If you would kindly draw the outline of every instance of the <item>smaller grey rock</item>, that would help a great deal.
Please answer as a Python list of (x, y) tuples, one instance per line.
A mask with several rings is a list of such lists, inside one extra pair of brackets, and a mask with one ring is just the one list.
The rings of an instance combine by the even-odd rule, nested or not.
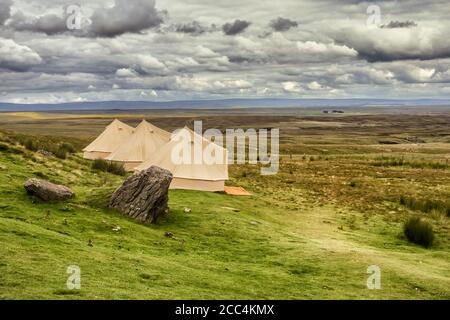
[(57, 201), (69, 199), (74, 197), (75, 195), (72, 190), (65, 186), (61, 185), (54, 184), (50, 182), (45, 180), (35, 179), (34, 178), (26, 181), (24, 187), (28, 193), (36, 196), (45, 201)]
[(44, 156), (45, 157), (52, 157), (55, 155), (52, 152), (42, 149), (41, 149), (36, 152)]

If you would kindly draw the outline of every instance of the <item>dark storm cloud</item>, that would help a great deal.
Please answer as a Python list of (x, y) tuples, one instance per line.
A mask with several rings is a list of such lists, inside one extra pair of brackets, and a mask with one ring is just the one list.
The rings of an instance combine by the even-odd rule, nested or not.
[(6, 20), (10, 18), (11, 12), (11, 7), (13, 3), (12, 0), (0, 0), (0, 25), (3, 25)]
[(418, 53), (398, 52), (400, 53), (368, 49), (358, 49), (358, 56), (363, 59), (369, 62), (387, 62), (407, 60), (429, 60), (450, 58), (450, 50), (446, 51), (442, 51), (425, 53)]
[(249, 27), (251, 23), (247, 21), (238, 19), (231, 23), (227, 23), (222, 26), (222, 28), (223, 32), (227, 35), (236, 35), (243, 32), (244, 31)]
[(384, 28), (372, 29), (370, 33), (352, 26), (351, 28), (347, 28), (331, 33), (331, 37), (339, 44), (344, 45), (357, 51), (358, 57), (369, 62), (385, 62), (407, 60), (430, 60), (450, 58), (450, 42), (445, 28), (428, 28), (424, 27), (410, 28)]
[(292, 28), (293, 27), (297, 27), (298, 25), (298, 23), (297, 22), (286, 18), (278, 17), (278, 18), (271, 21), (270, 23), (270, 27), (274, 30), (279, 32), (286, 31)]
[[(136, 0), (132, 2), (124, 0), (115, 0), (114, 6), (107, 8), (100, 8), (95, 10), (90, 18), (90, 24), (84, 29), (77, 32), (76, 36), (93, 37), (114, 37), (126, 33), (138, 33), (150, 28), (158, 27), (163, 22), (165, 13), (155, 9), (155, 0)], [(18, 31), (24, 31), (44, 33), (48, 35), (52, 35), (69, 32), (65, 22), (67, 18), (65, 12), (61, 15), (51, 14), (47, 14), (40, 16), (29, 16), (18, 10), (7, 23), (8, 27)], [(0, 23), (2, 18), (9, 18), (9, 11), (8, 15), (2, 10), (0, 14)], [(9, 0), (0, 0), (7, 5)]]
[(231, 63), (235, 63), (239, 64), (242, 63), (246, 63), (255, 62), (256, 59), (252, 58), (253, 57), (248, 57), (236, 55), (229, 55), (228, 58)]
[(65, 19), (55, 14), (50, 14), (38, 17), (30, 17), (25, 15), (19, 11), (12, 16), (10, 21), (8, 22), (7, 26), (15, 30), (20, 31), (41, 32), (50, 35), (66, 32), (67, 30)]
[(189, 34), (198, 35), (203, 33), (206, 32), (207, 28), (206, 28), (201, 25), (196, 21), (194, 21), (189, 23), (177, 25), (175, 29), (176, 29), (177, 32)]
[(398, 28), (406, 28), (415, 27), (418, 25), (413, 21), (390, 21), (388, 24), (384, 25), (381, 26), (381, 28), (393, 29)]
[(439, 39), (435, 39), (432, 46), (414, 46), (413, 44), (409, 44), (402, 47), (392, 48), (388, 46), (380, 47), (375, 41), (355, 47), (358, 53), (358, 56), (369, 62), (384, 62), (408, 60), (433, 60), (450, 58), (450, 42), (445, 42), (439, 43)]
[(93, 14), (91, 18), (92, 23), (90, 27), (90, 34), (94, 36), (105, 37), (114, 37), (126, 33), (138, 33), (146, 29), (157, 27), (163, 22), (164, 16), (165, 14), (155, 9), (155, 0), (137, 0), (133, 1), (121, 0), (115, 0), (115, 3), (113, 7), (106, 9), (97, 9)]

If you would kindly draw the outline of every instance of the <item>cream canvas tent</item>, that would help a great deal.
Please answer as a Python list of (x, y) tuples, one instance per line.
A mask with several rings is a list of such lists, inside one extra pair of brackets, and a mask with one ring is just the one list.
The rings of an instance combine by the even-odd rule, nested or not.
[(159, 149), (170, 140), (170, 133), (163, 130), (143, 120), (136, 128), (131, 136), (127, 139), (105, 159), (107, 160), (121, 162), (122, 162), (126, 171), (133, 171), (133, 169), (144, 161), (155, 155), (155, 153), (159, 153)]
[(127, 125), (116, 119), (112, 123), (108, 125), (104, 131), (90, 144), (87, 147), (83, 149), (84, 154), (84, 158), (92, 160), (97, 159), (103, 159), (110, 155), (123, 141), (130, 137), (134, 129), (130, 126)]
[[(152, 157), (135, 168), (135, 173), (144, 170), (154, 165), (169, 170), (173, 175), (173, 179), (170, 188), (175, 189), (186, 189), (206, 191), (224, 191), (224, 181), (228, 179), (228, 154), (226, 149), (204, 138), (186, 127), (178, 133)], [(196, 162), (195, 157), (194, 144), (198, 142), (198, 151), (203, 154), (211, 154), (219, 160), (208, 163), (203, 159), (200, 160), (201, 163)], [(191, 147), (188, 155), (183, 155), (183, 151), (180, 143), (182, 134), (186, 136), (190, 136), (190, 141)], [(176, 157), (183, 158), (188, 161), (181, 161)], [(174, 153), (176, 162), (173, 159)]]

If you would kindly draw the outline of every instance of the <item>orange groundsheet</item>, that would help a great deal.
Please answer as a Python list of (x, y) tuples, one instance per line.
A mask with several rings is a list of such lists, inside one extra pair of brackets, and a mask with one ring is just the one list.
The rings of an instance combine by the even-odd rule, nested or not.
[(225, 188), (224, 190), (226, 194), (238, 196), (250, 196), (251, 194), (243, 188), (241, 187), (237, 187), (225, 186)]

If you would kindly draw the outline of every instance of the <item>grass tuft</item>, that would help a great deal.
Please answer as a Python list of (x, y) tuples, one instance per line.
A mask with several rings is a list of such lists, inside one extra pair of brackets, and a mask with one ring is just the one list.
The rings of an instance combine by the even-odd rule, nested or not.
[(57, 158), (62, 159), (66, 159), (67, 157), (67, 151), (61, 148), (57, 148), (57, 149), (53, 151), (54, 154)]
[(447, 163), (436, 162), (424, 161), (419, 161), (405, 160), (404, 158), (386, 157), (388, 158), (382, 157), (373, 162), (372, 165), (378, 167), (406, 167), (416, 169), (434, 169), (445, 170), (450, 169), (450, 165)]
[(17, 143), (21, 145), (26, 149), (30, 151), (35, 152), (39, 150), (44, 150), (54, 154), (57, 158), (62, 159), (66, 159), (68, 154), (72, 154), (78, 152), (74, 145), (63, 140), (54, 137), (44, 136), (33, 136), (21, 134), (14, 134), (10, 133), (5, 139), (12, 143)]
[(7, 151), (9, 150), (9, 146), (7, 144), (1, 143), (0, 144), (0, 151)]
[(447, 202), (429, 199), (417, 199), (401, 195), (399, 201), (400, 204), (412, 210), (416, 211), (420, 211), (424, 213), (429, 213), (435, 211), (442, 213), (447, 216), (450, 216), (450, 202)]
[(92, 165), (92, 169), (100, 171), (107, 172), (117, 175), (123, 176), (127, 174), (124, 168), (123, 164), (117, 163), (118, 162), (107, 161), (103, 159), (97, 159), (93, 161)]
[(434, 232), (432, 227), (430, 223), (418, 217), (412, 217), (407, 220), (404, 225), (404, 233), (408, 240), (413, 243), (421, 245), (427, 248), (431, 247), (434, 241)]

